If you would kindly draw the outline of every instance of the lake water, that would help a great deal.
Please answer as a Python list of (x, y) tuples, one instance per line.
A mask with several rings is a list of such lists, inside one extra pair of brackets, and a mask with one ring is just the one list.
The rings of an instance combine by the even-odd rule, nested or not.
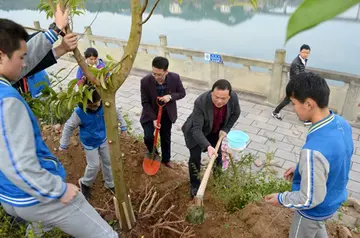
[[(159, 43), (158, 35), (165, 34), (168, 38), (168, 45), (211, 52), (219, 52), (237, 56), (262, 59), (273, 60), (276, 48), (283, 48), (287, 50), (286, 62), (291, 62), (298, 52), (301, 45), (305, 43), (310, 45), (312, 49), (308, 64), (309, 66), (351, 73), (360, 74), (359, 60), (360, 52), (360, 20), (356, 21), (359, 14), (359, 5), (341, 15), (342, 19), (335, 19), (324, 23), (310, 30), (297, 35), (285, 45), (286, 26), (290, 15), (302, 0), (259, 0), (259, 10), (255, 13), (247, 0), (183, 0), (183, 4), (178, 4), (178, 0), (161, 0), (154, 14), (148, 22), (144, 25), (142, 43)], [(84, 27), (90, 24), (101, 6), (100, 11), (92, 27), (93, 34), (119, 38), (127, 39), (130, 28), (130, 11), (129, 0), (124, 1), (114, 0), (88, 0), (86, 4), (86, 14), (75, 18), (74, 31), (83, 32)], [(42, 27), (47, 27), (52, 20), (46, 20), (45, 13), (40, 13), (36, 10), (39, 0), (0, 0), (0, 17), (10, 19), (27, 26), (33, 26), (33, 21), (40, 21)], [(150, 0), (146, 15), (156, 0)]]

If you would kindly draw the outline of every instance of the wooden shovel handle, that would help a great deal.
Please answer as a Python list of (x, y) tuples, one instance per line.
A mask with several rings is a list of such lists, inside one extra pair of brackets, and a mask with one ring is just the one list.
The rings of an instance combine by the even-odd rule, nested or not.
[[(204, 175), (201, 182), (200, 186), (198, 190), (195, 198), (195, 202), (197, 206), (202, 206), (203, 197), (204, 195), (208, 180), (209, 180), (210, 175), (214, 162), (217, 157), (217, 153), (215, 154), (213, 154), (210, 158), (210, 160), (207, 167)], [(220, 145), (223, 139), (226, 135), (224, 134), (222, 134), (219, 138), (216, 145), (215, 150), (217, 152), (218, 152)]]

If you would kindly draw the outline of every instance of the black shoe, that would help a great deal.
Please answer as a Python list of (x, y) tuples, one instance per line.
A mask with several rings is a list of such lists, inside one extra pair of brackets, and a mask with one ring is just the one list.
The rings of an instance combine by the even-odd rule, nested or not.
[(190, 190), (190, 195), (192, 198), (196, 197), (197, 192), (199, 188), (195, 188), (191, 187)]
[(308, 126), (312, 125), (312, 122), (310, 121), (304, 121), (304, 126)]
[(173, 164), (169, 161), (170, 162), (163, 162), (163, 164), (167, 167), (171, 169), (175, 169), (174, 168)]
[[(156, 156), (160, 156), (159, 151), (157, 150), (155, 150), (155, 154)], [(151, 155), (153, 153), (149, 151), (146, 152), (147, 155)]]
[(91, 188), (90, 187), (85, 185), (82, 183), (81, 182), (80, 178), (79, 181), (80, 190), (86, 199), (87, 200), (89, 200), (91, 196), (90, 195)]
[(106, 188), (114, 195), (117, 194), (115, 192), (115, 188), (114, 187), (110, 188)]
[(281, 118), (280, 113), (278, 113), (272, 112), (272, 116), (273, 118), (281, 121), (282, 120), (282, 116)]

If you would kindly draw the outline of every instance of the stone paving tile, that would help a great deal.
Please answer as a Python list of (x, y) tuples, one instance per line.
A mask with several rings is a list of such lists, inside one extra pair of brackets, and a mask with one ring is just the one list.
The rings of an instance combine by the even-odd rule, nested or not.
[(289, 136), (285, 136), (285, 137), (282, 141), (286, 143), (294, 145), (300, 147), (302, 147), (304, 143), (304, 140), (295, 138)]
[(302, 133), (297, 131), (297, 130), (286, 129), (278, 127), (277, 127), (275, 131), (276, 132), (280, 133), (281, 134), (287, 135), (292, 137), (299, 138)]
[(262, 144), (266, 144), (264, 143), (269, 139), (266, 137), (250, 133), (246, 133), (249, 135), (251, 141), (254, 141)]
[(250, 125), (257, 128), (264, 129), (271, 131), (274, 131), (276, 128), (276, 126), (270, 125), (266, 123), (258, 121), (255, 121)]
[(254, 121), (254, 120), (247, 118), (246, 119), (243, 115), (242, 117), (243, 111), (239, 119), (237, 120), (242, 124), (247, 125), (251, 125)]
[(258, 132), (258, 136), (259, 135), (269, 138), (267, 139), (276, 140), (282, 141), (284, 139), (285, 135), (283, 134), (278, 133), (266, 130), (267, 129), (262, 129)]
[(251, 141), (249, 145), (248, 144), (248, 148), (259, 151), (264, 153), (273, 152), (277, 149), (275, 149), (267, 145), (255, 142), (256, 141)]
[[(283, 166), (285, 162), (285, 160), (281, 158), (274, 156), (272, 162), (273, 163), (277, 164), (278, 166), (283, 167)], [(258, 152), (258, 154), (257, 155), (260, 160), (265, 161), (267, 157), (266, 158), (266, 154), (262, 152)]]
[(237, 125), (236, 123), (234, 127), (236, 129), (242, 130), (247, 133), (251, 133), (256, 134), (260, 131), (260, 128), (253, 127), (249, 125), (242, 124), (241, 121), (241, 119), (239, 123), (238, 121)]
[(287, 129), (290, 129), (292, 125), (293, 124), (281, 121), (271, 118), (270, 118), (267, 123), (268, 124), (280, 127)]
[[(275, 167), (280, 178), (287, 168), (296, 164), (299, 158), (299, 154), (307, 135), (308, 127), (304, 127), (303, 124), (292, 111), (291, 105), (281, 112), (283, 116), (283, 121), (278, 121), (272, 118), (271, 113), (274, 109), (268, 106), (258, 104), (243, 100), (239, 94), (239, 100), (241, 108), (241, 114), (233, 129), (242, 130), (249, 134), (251, 141), (243, 153), (250, 153), (256, 156), (260, 159), (264, 159), (267, 152), (274, 152), (274, 161), (279, 163), (282, 168)], [(186, 148), (181, 127), (191, 112), (194, 104), (194, 100), (205, 91), (188, 87), (185, 81), (184, 83), (187, 93), (185, 98), (177, 102), (179, 115), (177, 121), (172, 129), (172, 152), (173, 160), (186, 165), (189, 157), (189, 150)], [(142, 128), (139, 120), (141, 111), (140, 94), (140, 81), (141, 77), (130, 75), (118, 91), (116, 95), (116, 100), (117, 106), (120, 106), (123, 114), (127, 114), (132, 122), (133, 134), (143, 134)], [(350, 193), (360, 198), (360, 143), (359, 138), (360, 132), (360, 128), (353, 128), (353, 136), (355, 152), (352, 158), (352, 168), (348, 188)], [(64, 67), (67, 68), (58, 75), (65, 77), (74, 66), (74, 63), (62, 60), (58, 63), (46, 71), (55, 73)], [(65, 88), (68, 82), (76, 77), (76, 66), (67, 79), (58, 86)], [(208, 161), (206, 153), (203, 153), (204, 162)]]
[(297, 146), (296, 145), (292, 151), (294, 153), (299, 156), (302, 148)]
[(268, 140), (265, 144), (269, 146), (270, 148), (274, 148), (273, 150), (275, 151), (277, 149), (281, 149), (285, 151), (291, 152), (293, 150), (294, 146), (290, 144), (279, 141), (276, 141)]
[(294, 153), (286, 151), (282, 149), (277, 149), (275, 153), (275, 156), (282, 158), (288, 161), (294, 162), (298, 162), (299, 157)]
[(267, 123), (266, 122), (270, 119), (267, 117), (265, 117), (257, 115), (250, 113), (244, 118), (252, 119), (258, 121)]
[(244, 112), (246, 112), (251, 113), (255, 115), (259, 115), (262, 111), (263, 110), (258, 109), (245, 105), (241, 105), (240, 108), (241, 106), (241, 111)]
[(360, 172), (360, 164), (354, 163), (352, 163), (352, 168), (351, 166), (352, 171)]

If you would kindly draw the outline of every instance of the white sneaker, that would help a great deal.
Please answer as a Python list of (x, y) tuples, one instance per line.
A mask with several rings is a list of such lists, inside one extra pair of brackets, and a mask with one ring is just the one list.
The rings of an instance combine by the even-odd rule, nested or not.
[(282, 120), (282, 116), (281, 118), (280, 113), (278, 113), (272, 112), (272, 116), (273, 118), (281, 121)]
[(310, 121), (305, 121), (304, 124), (304, 126), (311, 126), (312, 124), (312, 122)]

